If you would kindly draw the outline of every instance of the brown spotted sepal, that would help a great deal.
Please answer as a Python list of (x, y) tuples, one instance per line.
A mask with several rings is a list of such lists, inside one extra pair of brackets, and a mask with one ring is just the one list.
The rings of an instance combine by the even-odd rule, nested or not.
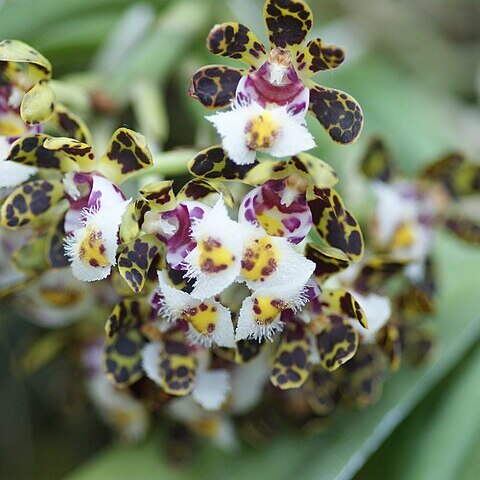
[(235, 342), (234, 359), (235, 363), (243, 364), (247, 363), (255, 358), (260, 354), (262, 350), (265, 345), (265, 342), (255, 340), (251, 339), (243, 339)]
[(342, 400), (348, 405), (358, 408), (364, 408), (375, 403), (380, 397), (383, 390), (383, 382), (388, 369), (387, 359), (380, 349), (375, 344), (361, 344), (352, 360), (346, 364), (342, 370), (342, 382), (340, 388)]
[(148, 272), (152, 263), (157, 255), (161, 255), (164, 249), (163, 245), (153, 234), (148, 234), (132, 240), (128, 243), (120, 247), (117, 262), (119, 272), (133, 292), (140, 293), (144, 287), (147, 277)]
[(310, 209), (312, 213), (313, 224), (322, 239), (331, 247), (337, 248), (345, 253), (351, 261), (357, 262), (362, 258), (364, 250), (364, 245), (362, 233), (359, 225), (357, 221), (350, 212), (346, 209), (340, 196), (334, 189), (325, 188), (321, 189), (314, 187), (308, 194)]
[(305, 248), (305, 257), (314, 262), (316, 266), (315, 268), (314, 275), (318, 282), (321, 284), (331, 276), (344, 270), (350, 265), (350, 261), (347, 255), (342, 251), (338, 249), (330, 247), (321, 247), (312, 243), (308, 243)]
[(116, 130), (112, 136), (110, 143), (105, 154), (98, 162), (97, 170), (113, 182), (118, 184), (124, 181), (132, 174), (139, 170), (149, 167), (153, 165), (153, 159), (144, 136), (132, 130), (123, 127)]
[(160, 352), (159, 365), (159, 374), (162, 381), (162, 386), (165, 392), (171, 395), (178, 396), (185, 396), (192, 392), (195, 383), (196, 375), (197, 362), (189, 347), (184, 331), (180, 330), (173, 330), (166, 333), (163, 341), (164, 345)]
[(420, 174), (420, 179), (430, 182), (440, 183), (452, 197), (456, 198), (480, 193), (480, 165), (471, 163), (464, 154), (454, 152), (443, 157), (426, 167)]
[(11, 84), (24, 93), (20, 107), (20, 113), (22, 118), (27, 125), (34, 125), (45, 122), (51, 117), (55, 109), (55, 98), (49, 84), (52, 72), (51, 64), (43, 55), (28, 45), (20, 41), (7, 39), (0, 41), (0, 83)]
[[(249, 72), (249, 70), (218, 65), (209, 65), (199, 69), (193, 74), (189, 92), (190, 96), (197, 99), (205, 108), (220, 108), (230, 106), (235, 97), (236, 90), (240, 79)], [(266, 52), (264, 46), (259, 42), (254, 33), (245, 26), (237, 23), (230, 22), (214, 26), (207, 37), (207, 48), (214, 54), (239, 60), (254, 68), (259, 67), (266, 58)]]
[(390, 280), (404, 271), (404, 268), (409, 264), (408, 260), (399, 260), (388, 257), (380, 256), (375, 256), (368, 259), (364, 262), (353, 283), (353, 288), (357, 291), (365, 294), (366, 293), (377, 291), (386, 285)]
[(326, 370), (320, 366), (315, 366), (303, 387), (303, 391), (305, 394), (306, 400), (310, 408), (315, 415), (323, 416), (327, 416), (334, 410), (338, 403), (339, 394), (338, 391), (338, 383), (337, 376), (333, 373)]
[(64, 188), (61, 180), (35, 180), (26, 183), (14, 189), (5, 200), (0, 211), (0, 225), (7, 228), (15, 229), (29, 225), (40, 225), (64, 197)]
[(345, 60), (345, 51), (343, 48), (333, 45), (324, 44), (320, 38), (316, 38), (309, 41), (303, 50), (298, 54), (296, 59), (298, 72), (304, 77), (308, 77), (320, 71), (328, 70), (336, 68)]
[(312, 27), (313, 23), (313, 15), (311, 9), (305, 1), (301, 0), (267, 0), (264, 5), (263, 13), (271, 48), (277, 47), (289, 50), (295, 53), (299, 51)]
[(360, 325), (366, 329), (368, 329), (368, 320), (364, 311), (358, 302), (350, 292), (341, 288), (335, 289), (323, 289), (318, 298), (321, 306), (321, 310), (323, 314), (331, 315), (340, 314), (345, 315), (347, 318), (358, 321)]
[(402, 351), (402, 345), (399, 328), (396, 324), (390, 322), (377, 332), (376, 338), (376, 342), (386, 356), (389, 361), (391, 371), (392, 370), (397, 370), (400, 366)]
[(138, 380), (143, 374), (141, 363), (142, 361), (141, 352), (145, 343), (145, 339), (141, 331), (141, 327), (146, 321), (146, 306), (141, 299), (128, 298), (123, 300), (114, 307), (108, 319), (105, 327), (106, 333), (106, 339), (104, 347), (103, 362), (104, 368), (109, 379), (116, 385), (123, 388), (132, 384)]
[(370, 142), (368, 147), (360, 163), (362, 173), (371, 180), (378, 180), (384, 182), (388, 182), (392, 181), (395, 172), (395, 168), (391, 153), (382, 140), (378, 138), (374, 138)]
[(421, 365), (428, 361), (432, 354), (437, 343), (437, 333), (433, 326), (422, 322), (420, 323), (401, 323), (399, 333), (402, 352), (403, 357), (413, 365)]
[(327, 371), (334, 371), (354, 357), (359, 343), (359, 337), (357, 332), (350, 321), (346, 316), (338, 314), (333, 314), (323, 318), (323, 328), (316, 336), (316, 341), (321, 364)]
[(188, 164), (189, 171), (195, 176), (201, 178), (223, 180), (243, 180), (249, 171), (259, 164), (258, 160), (248, 165), (239, 165), (232, 161), (220, 145), (215, 145), (199, 152)]
[(17, 40), (8, 39), (0, 41), (0, 70), (2, 79), (6, 82), (16, 84), (25, 77), (25, 80), (33, 84), (41, 80), (47, 80), (51, 78), (52, 67), (49, 61), (37, 51), (25, 43)]
[(51, 117), (49, 125), (53, 125), (59, 132), (63, 136), (74, 139), (85, 144), (92, 144), (92, 135), (84, 121), (77, 115), (72, 112), (62, 104), (57, 103), (55, 109), (54, 115)]
[(349, 144), (355, 142), (358, 138), (361, 132), (363, 124), (363, 113), (361, 107), (355, 99), (346, 93), (335, 89), (314, 85), (310, 90), (310, 101), (309, 110), (315, 116), (322, 126), (327, 132), (331, 139), (340, 144)]
[(77, 165), (79, 170), (83, 172), (90, 172), (94, 170), (96, 166), (94, 153), (93, 152), (93, 148), (89, 145), (74, 139), (65, 137), (49, 137), (44, 140), (43, 147), (50, 151), (62, 153), (73, 162)]
[(6, 160), (25, 165), (37, 168), (58, 170), (66, 173), (77, 168), (74, 163), (66, 153), (59, 148), (58, 149), (46, 148), (44, 145), (45, 141), (51, 139), (50, 135), (40, 134), (34, 134), (21, 137), (13, 143)]
[(247, 70), (224, 66), (216, 65), (210, 65), (199, 69), (193, 74), (189, 91), (189, 95), (197, 100), (205, 107), (211, 109), (221, 108), (230, 106), (235, 97), (236, 90), (239, 82), (243, 75), (247, 74)]
[(279, 346), (273, 361), (273, 369), (270, 378), (271, 383), (275, 386), (283, 390), (301, 387), (307, 379), (310, 373), (312, 366), (312, 345), (306, 329), (299, 323), (293, 321), (287, 323), (282, 334)]
[(258, 67), (265, 58), (266, 52), (264, 47), (253, 32), (247, 27), (241, 24), (233, 22), (214, 25), (207, 38), (207, 47), (211, 53), (225, 57), (229, 57), (243, 62), (249, 65)]
[[(173, 180), (165, 180), (163, 181), (154, 182), (145, 186), (140, 189), (140, 196), (148, 205), (148, 209), (157, 212), (165, 212), (174, 209), (177, 204), (177, 200), (173, 190)], [(136, 205), (136, 209), (138, 212), (140, 206), (140, 210), (142, 205)]]
[(214, 194), (221, 195), (228, 206), (233, 207), (235, 203), (235, 200), (230, 190), (220, 182), (215, 180), (195, 179), (186, 183), (178, 193), (177, 196), (177, 201), (204, 201), (209, 195)]

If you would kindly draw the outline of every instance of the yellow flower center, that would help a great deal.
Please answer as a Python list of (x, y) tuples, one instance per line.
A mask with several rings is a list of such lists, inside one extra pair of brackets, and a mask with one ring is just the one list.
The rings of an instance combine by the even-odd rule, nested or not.
[(104, 267), (108, 265), (109, 261), (106, 254), (106, 248), (103, 241), (101, 232), (92, 226), (86, 227), (84, 238), (79, 243), (79, 258), (85, 263), (93, 267)]
[(202, 302), (196, 307), (189, 308), (182, 311), (182, 319), (192, 324), (193, 327), (202, 335), (213, 333), (217, 324), (218, 314), (217, 309), (214, 305), (210, 305), (204, 302)]
[(218, 273), (228, 268), (235, 261), (235, 257), (232, 252), (219, 241), (210, 237), (205, 240), (199, 242), (197, 246), (200, 251), (198, 262), (200, 268), (203, 272), (210, 273)]
[(272, 323), (284, 307), (283, 303), (279, 300), (275, 299), (271, 297), (256, 297), (253, 303), (253, 307), (254, 317), (257, 324), (262, 324), (264, 325)]
[(415, 236), (413, 226), (410, 222), (403, 222), (397, 229), (394, 234), (392, 242), (392, 246), (395, 248), (403, 248), (411, 246), (415, 240)]
[(272, 147), (279, 133), (280, 127), (279, 123), (275, 120), (270, 112), (266, 111), (261, 114), (251, 118), (247, 124), (245, 131), (245, 137), (247, 146), (251, 150), (263, 149)]
[(80, 300), (82, 296), (80, 292), (74, 290), (70, 290), (66, 288), (56, 287), (58, 288), (50, 287), (42, 287), (40, 290), (40, 294), (46, 302), (54, 306), (61, 308), (71, 306), (75, 304)]
[(263, 281), (275, 272), (277, 268), (279, 257), (279, 252), (273, 245), (271, 237), (265, 236), (255, 240), (248, 245), (244, 252), (241, 264), (242, 269), (241, 270), (243, 276), (250, 281)]

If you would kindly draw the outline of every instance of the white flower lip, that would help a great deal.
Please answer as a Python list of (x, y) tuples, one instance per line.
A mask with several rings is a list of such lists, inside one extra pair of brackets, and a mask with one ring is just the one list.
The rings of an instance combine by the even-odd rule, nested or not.
[[(234, 336), (233, 327), (230, 310), (225, 307), (218, 302), (212, 299), (200, 300), (187, 293), (170, 286), (167, 279), (165, 272), (159, 272), (159, 284), (161, 293), (163, 298), (159, 313), (165, 316), (168, 322), (173, 322), (183, 317), (190, 318), (188, 336), (189, 340), (193, 343), (202, 345), (208, 347), (214, 344), (223, 347), (233, 347), (234, 343)], [(195, 317), (202, 323), (202, 308), (205, 309), (205, 315), (210, 315), (212, 331), (201, 332), (197, 330), (194, 323)], [(208, 316), (206, 320), (208, 323)]]
[(278, 126), (278, 130), (269, 147), (259, 149), (278, 158), (295, 155), (315, 147), (315, 142), (305, 125), (304, 115), (289, 113), (289, 105), (281, 106), (273, 106), (269, 108), (264, 108), (255, 101), (243, 106), (237, 103), (233, 105), (231, 110), (224, 112), (219, 112), (214, 115), (206, 117), (215, 127), (222, 140), (222, 146), (234, 162), (240, 165), (245, 165), (253, 163), (256, 157), (256, 151), (249, 148), (246, 136), (246, 132), (251, 121), (263, 114), (267, 113)]
[[(241, 257), (243, 249), (245, 236), (250, 232), (250, 226), (243, 226), (230, 219), (222, 198), (220, 198), (212, 209), (206, 212), (203, 218), (192, 225), (191, 237), (198, 244), (186, 257), (184, 263), (187, 269), (187, 277), (196, 279), (191, 295), (201, 300), (215, 296), (236, 280), (240, 273), (241, 265)], [(212, 251), (210, 257), (206, 250), (211, 243)]]
[(378, 233), (377, 234), (379, 242), (383, 245), (387, 246), (391, 245), (396, 231), (403, 224), (407, 224), (413, 236), (413, 241), (411, 245), (405, 246), (395, 246), (393, 249), (395, 254), (401, 257), (421, 261), (429, 251), (432, 239), (432, 234), (431, 229), (419, 222), (419, 216), (422, 214), (420, 202), (414, 198), (404, 198), (399, 190), (406, 184), (388, 185), (376, 180), (372, 186), (377, 202), (375, 219), (377, 224)]
[(238, 322), (235, 334), (235, 340), (237, 341), (248, 338), (260, 341), (264, 338), (272, 342), (275, 333), (282, 331), (284, 324), (281, 320), (281, 311), (276, 315), (273, 320), (267, 323), (260, 323), (256, 321), (253, 310), (255, 297), (253, 296), (249, 296), (243, 302), (239, 314)]
[(94, 176), (92, 191), (90, 198), (97, 198), (91, 207), (82, 210), (82, 227), (74, 231), (65, 241), (65, 251), (71, 263), (73, 275), (80, 280), (87, 281), (102, 280), (110, 274), (112, 266), (116, 265), (116, 254), (118, 243), (118, 232), (122, 217), (131, 200), (124, 200), (121, 192), (110, 182), (102, 177)]
[[(283, 330), (284, 324), (281, 318), (281, 314), (283, 310), (290, 309), (296, 312), (307, 303), (308, 299), (307, 290), (309, 285), (301, 284), (292, 286), (290, 285), (277, 288), (273, 290), (267, 289), (262, 289), (258, 290), (252, 295), (246, 298), (243, 302), (240, 311), (235, 336), (236, 341), (249, 338), (261, 341), (264, 337), (271, 342), (275, 334)], [(255, 301), (262, 298), (267, 300), (271, 304), (272, 301), (277, 303), (277, 308), (272, 308), (273, 316), (274, 317), (264, 322), (257, 320), (255, 310), (261, 313), (262, 306)]]
[(377, 202), (376, 213), (376, 217), (378, 224), (378, 233), (379, 241), (385, 244), (390, 241), (397, 227), (404, 221), (413, 221), (416, 216), (416, 211), (415, 206), (412, 202), (402, 198), (395, 188), (382, 182), (375, 181), (372, 186)]
[(39, 281), (33, 284), (26, 292), (29, 301), (27, 307), (31, 318), (33, 322), (45, 327), (52, 328), (60, 328), (79, 320), (87, 315), (91, 308), (92, 301), (94, 301), (94, 292), (84, 283), (73, 277), (69, 269), (56, 269), (45, 272)]
[(302, 288), (308, 281), (315, 269), (315, 264), (296, 251), (286, 238), (269, 236), (269, 241), (273, 246), (279, 257), (277, 262), (275, 271), (261, 281), (255, 281), (244, 279), (247, 286), (254, 291), (260, 290), (266, 293), (270, 293), (280, 299), (277, 292), (282, 291), (289, 297), (289, 292), (294, 292)]
[(218, 410), (225, 401), (231, 388), (230, 380), (230, 376), (226, 370), (202, 370), (198, 370), (192, 395), (196, 402), (200, 404), (205, 410)]

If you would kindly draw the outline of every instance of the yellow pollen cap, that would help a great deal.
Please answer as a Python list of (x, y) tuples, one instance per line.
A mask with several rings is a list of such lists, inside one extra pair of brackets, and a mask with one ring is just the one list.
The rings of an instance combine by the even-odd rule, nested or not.
[(270, 112), (266, 111), (250, 119), (246, 126), (245, 133), (246, 144), (250, 150), (264, 149), (272, 147), (279, 133), (280, 129), (279, 123), (275, 120)]

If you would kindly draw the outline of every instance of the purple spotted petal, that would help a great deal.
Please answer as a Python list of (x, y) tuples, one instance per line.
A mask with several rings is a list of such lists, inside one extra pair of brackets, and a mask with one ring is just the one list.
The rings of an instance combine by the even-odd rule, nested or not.
[(201, 219), (208, 208), (207, 206), (195, 201), (187, 201), (179, 204), (175, 209), (161, 214), (162, 220), (166, 221), (176, 229), (171, 233), (164, 233), (166, 232), (157, 233), (157, 237), (166, 244), (167, 250), (166, 261), (171, 268), (181, 270), (183, 269), (183, 262), (188, 253), (195, 248), (196, 244), (191, 238), (191, 232), (192, 222)]
[(256, 187), (247, 194), (244, 198), (241, 204), (239, 209), (238, 218), (240, 222), (249, 223), (255, 226), (259, 226), (259, 222), (257, 220), (254, 204), (257, 198), (261, 193), (261, 187)]
[(93, 182), (90, 194), (88, 198), (88, 202), (87, 207), (90, 208), (102, 209), (106, 208), (113, 207), (125, 200), (125, 197), (120, 189), (115, 184), (103, 177), (98, 175), (92, 175)]
[(309, 91), (297, 75), (293, 67), (288, 67), (278, 83), (271, 83), (273, 72), (276, 67), (271, 62), (267, 61), (257, 70), (242, 78), (237, 86), (236, 97), (236, 102), (242, 105), (246, 105), (254, 101), (264, 107), (269, 104), (274, 104), (280, 106), (287, 105), (293, 115), (304, 113), (308, 110)]
[(245, 222), (262, 226), (268, 234), (287, 238), (291, 243), (298, 244), (306, 237), (312, 226), (312, 215), (307, 203), (305, 193), (294, 194), (293, 200), (286, 205), (285, 196), (287, 187), (285, 180), (272, 180), (267, 182), (263, 185), (252, 190), (244, 199), (239, 210), (239, 220)]
[(83, 213), (84, 209), (115, 209), (118, 204), (124, 201), (125, 197), (119, 188), (114, 184), (102, 176), (86, 173), (75, 173), (73, 176), (73, 183), (77, 190), (79, 195), (74, 197), (71, 192), (66, 192), (66, 196), (70, 203), (70, 207), (66, 214), (64, 227), (67, 235), (71, 233), (75, 230), (82, 227), (83, 223)]

